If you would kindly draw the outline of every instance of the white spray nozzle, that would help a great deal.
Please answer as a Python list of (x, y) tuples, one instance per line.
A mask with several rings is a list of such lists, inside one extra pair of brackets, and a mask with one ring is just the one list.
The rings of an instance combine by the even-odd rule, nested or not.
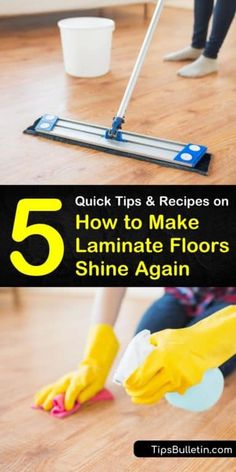
[(122, 385), (125, 379), (126, 379), (143, 363), (146, 358), (155, 348), (150, 344), (149, 339), (151, 334), (149, 330), (143, 330), (134, 337), (128, 346), (122, 358), (114, 375), (113, 380), (116, 384)]

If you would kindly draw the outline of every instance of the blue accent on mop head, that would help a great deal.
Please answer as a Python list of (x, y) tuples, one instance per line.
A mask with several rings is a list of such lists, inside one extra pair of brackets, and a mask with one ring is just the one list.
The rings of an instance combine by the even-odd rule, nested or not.
[(106, 130), (105, 137), (107, 139), (112, 139), (118, 141), (124, 141), (122, 131), (117, 131), (115, 136), (114, 137), (111, 133), (111, 130)]
[(45, 116), (44, 114), (38, 123), (35, 129), (39, 132), (48, 131), (52, 131), (57, 122), (59, 118), (60, 117), (50, 114), (46, 114)]
[(124, 119), (120, 117), (116, 117), (113, 119), (112, 128), (107, 130), (106, 129), (105, 138), (108, 139), (113, 139), (117, 141), (123, 141), (123, 137), (121, 129), (124, 122)]
[(183, 162), (191, 167), (195, 167), (205, 154), (207, 150), (207, 147), (200, 145), (192, 144), (190, 143), (181, 150), (174, 159), (174, 161), (179, 162)]

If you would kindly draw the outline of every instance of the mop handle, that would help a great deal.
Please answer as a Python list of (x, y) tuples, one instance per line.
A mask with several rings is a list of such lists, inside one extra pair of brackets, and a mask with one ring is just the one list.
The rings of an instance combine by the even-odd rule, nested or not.
[(133, 93), (136, 84), (142, 67), (145, 59), (156, 28), (159, 21), (164, 4), (164, 0), (158, 0), (153, 16), (151, 21), (146, 35), (135, 65), (127, 87), (123, 98), (116, 116), (122, 118), (124, 118), (126, 111)]

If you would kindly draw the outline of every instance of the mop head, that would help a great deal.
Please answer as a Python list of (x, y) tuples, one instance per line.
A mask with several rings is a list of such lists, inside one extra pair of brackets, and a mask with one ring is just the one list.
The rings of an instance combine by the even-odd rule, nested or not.
[(208, 175), (209, 168), (212, 157), (207, 151), (207, 147), (194, 144), (188, 144), (178, 143), (171, 141), (122, 131), (122, 140), (106, 139), (107, 128), (96, 125), (69, 120), (62, 119), (54, 115), (47, 114), (37, 119), (33, 124), (24, 131), (25, 134), (35, 135), (65, 143), (72, 144), (105, 152), (111, 154), (132, 158), (149, 162), (168, 167), (189, 171), (203, 175)]

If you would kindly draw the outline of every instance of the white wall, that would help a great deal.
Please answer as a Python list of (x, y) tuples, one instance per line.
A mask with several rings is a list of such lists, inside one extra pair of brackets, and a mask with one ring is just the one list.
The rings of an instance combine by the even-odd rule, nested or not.
[[(0, 0), (0, 16), (13, 15), (23, 14), (27, 13), (29, 14), (42, 12), (55, 11), (71, 10), (90, 8), (95, 8), (113, 4), (117, 5), (137, 3), (144, 3), (149, 1), (152, 2), (152, 0), (49, 0), (29, 0)], [(194, 0), (166, 0), (166, 4), (169, 6), (191, 8)]]
[(97, 8), (106, 6), (130, 4), (140, 3), (144, 3), (153, 0), (8, 0), (0, 0), (0, 16), (8, 15), (29, 14), (39, 13), (44, 12), (61, 11), (81, 9)]
[(169, 6), (192, 9), (193, 5), (193, 0), (166, 0), (166, 4)]
[[(55, 296), (55, 294), (64, 296), (70, 295), (71, 297), (75, 296), (76, 297), (80, 296), (83, 297), (94, 297), (97, 289), (92, 287), (64, 288), (57, 288), (51, 287), (49, 288), (29, 288), (25, 289), (26, 291), (39, 293)], [(159, 287), (144, 287), (140, 288), (128, 288), (128, 291), (126, 295), (127, 299), (138, 299), (147, 300), (151, 301), (156, 299), (164, 293), (164, 289)]]

